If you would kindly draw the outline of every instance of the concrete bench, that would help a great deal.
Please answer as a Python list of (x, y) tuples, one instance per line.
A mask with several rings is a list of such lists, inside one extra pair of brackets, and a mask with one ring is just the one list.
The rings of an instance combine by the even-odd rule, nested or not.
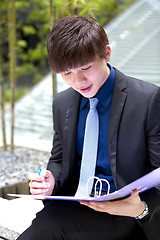
[(42, 201), (38, 200), (31, 199), (19, 198), (11, 200), (0, 198), (0, 226), (0, 234), (1, 238), (0, 239), (4, 239), (13, 240), (15, 239), (24, 231), (31, 225), (32, 221), (35, 217), (37, 212), (38, 212), (43, 209), (43, 205)]

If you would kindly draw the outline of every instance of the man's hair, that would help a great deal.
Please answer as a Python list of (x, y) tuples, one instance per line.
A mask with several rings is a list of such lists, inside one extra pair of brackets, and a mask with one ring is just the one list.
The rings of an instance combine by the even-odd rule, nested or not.
[(68, 70), (74, 68), (80, 67), (89, 63), (90, 62), (94, 61), (97, 54), (101, 58), (106, 58), (106, 47), (109, 43), (107, 35), (102, 27), (96, 21), (96, 20), (91, 17), (68, 16), (70, 17), (65, 17), (59, 20), (56, 24), (52, 29), (49, 35), (47, 45), (49, 63), (52, 69), (56, 72), (63, 72)]

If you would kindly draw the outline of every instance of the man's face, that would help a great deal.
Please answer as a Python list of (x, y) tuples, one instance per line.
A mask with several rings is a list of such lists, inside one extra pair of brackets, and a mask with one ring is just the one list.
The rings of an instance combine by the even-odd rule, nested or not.
[(78, 92), (85, 97), (88, 98), (94, 97), (98, 91), (107, 79), (109, 75), (109, 69), (106, 63), (106, 59), (103, 59), (97, 56), (95, 60), (81, 67), (71, 69), (65, 72), (62, 72), (61, 75), (63, 79), (67, 84)]

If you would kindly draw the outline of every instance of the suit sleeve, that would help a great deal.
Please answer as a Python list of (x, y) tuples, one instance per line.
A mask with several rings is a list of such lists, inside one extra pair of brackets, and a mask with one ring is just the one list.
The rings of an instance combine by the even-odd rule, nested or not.
[(53, 191), (53, 195), (57, 195), (59, 191), (60, 187), (61, 177), (62, 159), (62, 150), (60, 141), (59, 136), (57, 132), (54, 133), (53, 143), (53, 147), (51, 151), (51, 156), (48, 163), (47, 168), (50, 172), (51, 171), (55, 179), (55, 186)]
[(53, 102), (52, 110), (53, 114), (53, 119), (54, 131), (53, 142), (53, 146), (51, 152), (51, 156), (49, 159), (49, 161), (47, 167), (48, 170), (51, 171), (55, 179), (55, 186), (53, 191), (53, 195), (58, 195), (60, 187), (61, 180), (62, 162), (63, 151), (62, 150), (62, 141), (60, 137), (60, 135), (58, 131), (57, 125), (57, 121), (55, 120), (58, 120), (60, 116), (58, 115), (57, 117), (56, 105), (57, 107), (56, 98)]
[[(148, 110), (148, 115), (146, 129), (147, 139), (147, 143), (146, 141), (148, 151), (149, 159), (152, 171), (153, 170), (159, 167), (160, 167), (160, 88), (157, 88), (154, 92), (152, 96)], [(147, 204), (149, 208), (150, 216), (148, 220), (144, 223), (143, 227), (147, 237), (149, 237), (146, 239), (159, 239), (158, 236), (160, 237), (160, 229), (157, 224), (160, 222), (160, 186), (157, 186), (157, 187), (145, 192), (141, 195), (141, 199), (145, 201)]]
[(147, 137), (148, 152), (151, 165), (152, 169), (153, 170), (160, 166), (160, 88), (158, 88), (154, 93), (151, 99), (150, 105), (148, 111), (148, 116), (146, 129)]

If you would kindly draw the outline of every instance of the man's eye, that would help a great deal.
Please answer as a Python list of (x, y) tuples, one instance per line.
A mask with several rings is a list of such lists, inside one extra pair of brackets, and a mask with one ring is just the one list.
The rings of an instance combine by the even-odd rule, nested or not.
[(81, 69), (83, 70), (84, 71), (85, 71), (91, 68), (93, 66), (89, 66)]
[(72, 73), (70, 72), (65, 72), (64, 75), (68, 75)]

